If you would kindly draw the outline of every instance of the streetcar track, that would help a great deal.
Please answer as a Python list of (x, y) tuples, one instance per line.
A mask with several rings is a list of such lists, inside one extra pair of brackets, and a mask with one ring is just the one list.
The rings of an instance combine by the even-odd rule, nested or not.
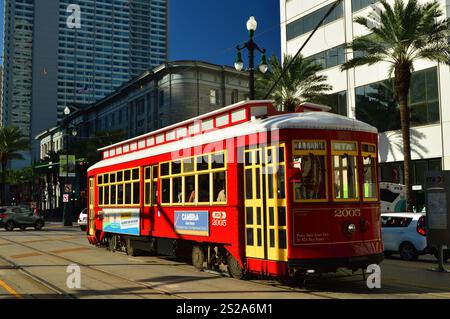
[(10, 270), (15, 270), (22, 274), (26, 278), (33, 281), (33, 283), (36, 283), (57, 294), (66, 298), (67, 299), (75, 299), (75, 298), (61, 289), (56, 286), (52, 284), (48, 281), (31, 273), (21, 266), (3, 256), (0, 255), (0, 260), (10, 265)]
[[(170, 296), (182, 299), (191, 299), (181, 294), (174, 293), (161, 288), (158, 288), (153, 285), (134, 281), (112, 272), (102, 269), (100, 269), (95, 266), (84, 264), (71, 259), (24, 244), (24, 242), (17, 242), (13, 240), (2, 238), (12, 244), (16, 244), (26, 248), (31, 249), (40, 253), (58, 258), (104, 274), (110, 276), (153, 290), (163, 295)], [(448, 295), (443, 295), (439, 293), (449, 293), (449, 291), (440, 288), (410, 285), (394, 280), (397, 286), (392, 286), (390, 279), (390, 284), (382, 285), (382, 291), (370, 290), (366, 292), (362, 292), (361, 287), (357, 287), (359, 294), (372, 294), (375, 298), (380, 294), (387, 292), (402, 294), (416, 294), (425, 293), (430, 296), (435, 296), (441, 298), (448, 298)], [(340, 299), (339, 297), (329, 295), (335, 293), (351, 293), (347, 291), (337, 291), (334, 289), (326, 291), (317, 291), (318, 288), (311, 287), (313, 290), (307, 288), (297, 287), (298, 283), (292, 283), (269, 279), (268, 281), (252, 280), (247, 281), (266, 287), (269, 286), (282, 290), (290, 292), (296, 292), (327, 299)], [(39, 282), (44, 282), (44, 286), (61, 294), (66, 295), (70, 298), (77, 298), (53, 285), (49, 283), (50, 287), (47, 286), (47, 281), (30, 273), (20, 266), (0, 256), (0, 258), (12, 265), (16, 269), (23, 272), (31, 278)], [(57, 239), (50, 239), (66, 242), (75, 245), (80, 245), (72, 241), (80, 238), (74, 235), (73, 237), (68, 237)], [(361, 276), (360, 274), (345, 274), (335, 277), (331, 277), (333, 280)], [(225, 273), (208, 270), (204, 272), (223, 277), (229, 277)], [(347, 286), (355, 284), (355, 281), (339, 281), (339, 284)], [(324, 282), (318, 282), (311, 278), (308, 282), (313, 285), (320, 284)], [(191, 270), (189, 264), (183, 264), (186, 270)], [(139, 259), (133, 258), (132, 261), (146, 262)], [(117, 288), (126, 292), (130, 294), (126, 288)], [(419, 289), (423, 291), (413, 291), (410, 288)], [(35, 236), (44, 237), (43, 235), (38, 234)], [(69, 248), (68, 252), (73, 251)]]
[[(43, 254), (61, 259), (78, 265), (85, 268), (105, 274), (109, 276), (112, 276), (121, 280), (126, 281), (145, 288), (153, 290), (163, 295), (175, 297), (181, 299), (188, 299), (190, 298), (180, 295), (176, 294), (161, 288), (157, 288), (149, 284), (134, 281), (127, 278), (105, 270), (89, 265), (81, 263), (66, 257), (61, 256), (51, 252), (47, 252), (43, 250), (18, 242), (8, 239), (3, 239), (9, 242), (35, 251)], [(45, 280), (26, 271), (22, 266), (18, 265), (2, 256), (0, 258), (14, 267), (18, 270), (22, 271), (37, 281), (41, 281), (48, 284), (56, 289), (55, 291), (62, 291), (73, 299), (77, 298), (74, 295), (66, 293), (64, 291), (49, 283)], [(115, 287), (116, 289), (124, 291), (129, 294), (131, 293), (125, 288)], [(106, 284), (110, 284), (107, 282), (105, 282), (97, 278), (95, 279)], [(138, 296), (142, 295), (136, 294)]]

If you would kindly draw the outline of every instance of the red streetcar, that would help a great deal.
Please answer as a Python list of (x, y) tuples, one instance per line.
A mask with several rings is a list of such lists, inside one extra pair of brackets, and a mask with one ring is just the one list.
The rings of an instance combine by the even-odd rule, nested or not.
[(377, 150), (378, 138), (376, 128), (362, 122), (326, 112), (325, 107), (312, 104), (303, 104), (296, 113), (279, 113), (270, 101), (246, 101), (104, 148), (102, 161), (89, 168), (89, 204), (88, 239), (93, 245), (107, 245), (112, 249), (124, 248), (132, 256), (137, 250), (154, 251), (163, 254), (192, 255), (193, 265), (199, 269), (218, 269), (226, 265), (230, 274), (236, 278), (242, 278), (248, 273), (285, 277), (300, 272), (333, 272), (342, 267), (355, 270), (382, 262), (383, 246), (381, 242)]

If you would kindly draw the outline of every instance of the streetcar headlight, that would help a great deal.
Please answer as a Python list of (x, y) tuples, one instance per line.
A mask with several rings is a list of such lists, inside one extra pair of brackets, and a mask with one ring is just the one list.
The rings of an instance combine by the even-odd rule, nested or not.
[(350, 234), (354, 234), (356, 231), (356, 226), (353, 224), (349, 224), (347, 227), (347, 232)]

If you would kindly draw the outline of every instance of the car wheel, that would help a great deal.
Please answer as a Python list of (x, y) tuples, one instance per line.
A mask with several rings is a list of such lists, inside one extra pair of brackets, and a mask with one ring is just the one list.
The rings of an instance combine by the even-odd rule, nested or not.
[(15, 223), (12, 221), (8, 221), (5, 225), (5, 230), (8, 231), (13, 231), (15, 227)]
[(414, 246), (410, 243), (406, 242), (401, 245), (399, 250), (400, 256), (401, 259), (407, 261), (413, 261), (418, 259), (418, 254)]
[(35, 230), (41, 230), (44, 226), (44, 222), (40, 220), (38, 220), (37, 222), (36, 220), (35, 227), (34, 225)]

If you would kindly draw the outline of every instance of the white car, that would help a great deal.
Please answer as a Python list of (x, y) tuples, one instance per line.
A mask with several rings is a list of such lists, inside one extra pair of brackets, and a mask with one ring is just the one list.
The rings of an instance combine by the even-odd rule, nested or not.
[(381, 217), (382, 225), (382, 235), (386, 257), (392, 254), (400, 254), (400, 258), (403, 260), (417, 260), (418, 256), (429, 253), (427, 242), (425, 224), (425, 213), (382, 213)]
[(82, 210), (83, 211), (79, 214), (78, 221), (78, 225), (79, 225), (81, 230), (84, 231), (86, 231), (87, 223), (87, 208), (86, 208)]

